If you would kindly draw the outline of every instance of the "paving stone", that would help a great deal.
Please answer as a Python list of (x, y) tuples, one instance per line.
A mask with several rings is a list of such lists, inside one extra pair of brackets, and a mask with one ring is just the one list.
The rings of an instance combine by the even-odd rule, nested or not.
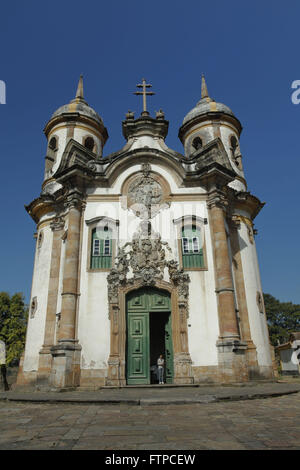
[(0, 402), (0, 450), (24, 450), (79, 449), (86, 450), (191, 450), (195, 449), (220, 450), (270, 450), (275, 449), (300, 450), (300, 393), (279, 397), (239, 402), (219, 402), (198, 404), (141, 406), (123, 405), (95, 405), (54, 403), (50, 404)]

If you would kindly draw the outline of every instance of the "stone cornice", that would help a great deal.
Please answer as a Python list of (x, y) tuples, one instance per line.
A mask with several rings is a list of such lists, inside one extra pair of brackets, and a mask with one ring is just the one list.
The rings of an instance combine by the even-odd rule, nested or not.
[(25, 208), (29, 215), (31, 216), (35, 223), (38, 223), (41, 217), (50, 212), (54, 212), (55, 210), (55, 201), (53, 197), (54, 196), (46, 195), (42, 195), (32, 201), (29, 205), (25, 205)]
[(236, 192), (232, 201), (233, 210), (242, 210), (247, 212), (253, 221), (260, 211), (264, 206), (266, 202), (261, 202), (257, 197), (253, 195), (249, 192), (238, 192), (237, 194)]
[[(177, 185), (185, 187), (202, 187), (209, 193), (215, 188), (221, 189), (235, 179), (235, 174), (231, 168), (229, 161), (221, 140), (217, 138), (212, 141), (190, 158), (178, 157), (176, 153), (168, 152), (159, 149), (145, 148), (129, 150), (124, 155), (120, 154), (112, 158), (98, 158), (75, 140), (70, 139), (63, 154), (59, 167), (51, 179), (62, 186), (54, 194), (45, 192), (28, 206), (25, 208), (37, 223), (42, 216), (50, 212), (60, 213), (70, 205), (70, 194), (76, 192), (81, 194), (75, 205), (81, 204), (85, 199), (87, 186), (111, 187), (120, 174), (132, 165), (145, 163), (158, 164), (162, 163), (172, 171), (177, 180)], [(58, 208), (58, 204), (62, 204), (62, 208)]]
[(81, 122), (89, 125), (99, 132), (102, 140), (103, 145), (105, 144), (108, 138), (108, 134), (107, 130), (104, 125), (92, 119), (77, 112), (72, 113), (64, 113), (49, 120), (44, 129), (44, 133), (48, 139), (49, 134), (53, 127), (59, 124), (63, 123), (67, 125), (75, 125), (79, 122)]

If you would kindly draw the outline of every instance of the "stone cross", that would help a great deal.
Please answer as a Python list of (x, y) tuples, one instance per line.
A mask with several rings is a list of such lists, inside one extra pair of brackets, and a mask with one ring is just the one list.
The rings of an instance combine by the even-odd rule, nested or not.
[(142, 84), (136, 84), (137, 88), (141, 88), (144, 90), (142, 91), (138, 91), (133, 93), (133, 94), (138, 95), (143, 95), (143, 110), (142, 115), (148, 115), (146, 104), (146, 96), (148, 95), (152, 95), (156, 94), (154, 92), (146, 91), (146, 89), (152, 87), (152, 85), (151, 84), (147, 84), (145, 79), (143, 77), (142, 82)]

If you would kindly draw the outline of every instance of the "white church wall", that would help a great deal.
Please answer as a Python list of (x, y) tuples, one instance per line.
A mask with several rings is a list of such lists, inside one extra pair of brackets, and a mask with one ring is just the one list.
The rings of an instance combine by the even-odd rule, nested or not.
[[(87, 268), (90, 255), (88, 252), (88, 244), (89, 228), (85, 222), (83, 228), (80, 281), (80, 294), (78, 314), (78, 322), (77, 327), (79, 343), (82, 347), (81, 356), (81, 369), (106, 369), (110, 346), (110, 323), (108, 317), (107, 283), (106, 278), (109, 272), (88, 272)], [(111, 208), (117, 204), (91, 202), (87, 204), (85, 211), (85, 221), (101, 216), (106, 215), (113, 218)]]
[(49, 226), (47, 226), (42, 229), (43, 237), (40, 249), (37, 242), (34, 271), (33, 278), (30, 305), (31, 306), (32, 299), (36, 297), (37, 307), (33, 317), (31, 317), (31, 312), (29, 312), (29, 318), (27, 330), (27, 336), (23, 368), (24, 372), (29, 371), (36, 371), (38, 367), (39, 352), (43, 344), (44, 338), (47, 304), (50, 269), (52, 245), (53, 234)]
[(244, 277), (246, 297), (249, 319), (250, 328), (252, 339), (257, 349), (258, 366), (271, 366), (272, 362), (270, 353), (268, 332), (267, 329), (265, 315), (259, 311), (259, 307), (257, 303), (257, 292), (261, 292), (261, 287), (256, 258), (256, 251), (255, 244), (250, 242), (248, 235), (246, 224), (242, 223), (239, 232), (239, 241)]
[[(217, 301), (215, 290), (215, 277), (213, 251), (210, 229), (209, 224), (203, 225), (205, 237), (205, 251), (207, 266), (207, 271), (187, 271), (191, 279), (190, 288), (190, 294), (189, 303), (190, 303), (188, 324), (192, 326), (188, 328), (189, 340), (189, 348), (193, 366), (213, 366), (218, 364), (218, 360), (216, 344), (219, 334), (219, 327)], [(204, 219), (208, 217), (206, 202), (198, 203), (198, 211)]]

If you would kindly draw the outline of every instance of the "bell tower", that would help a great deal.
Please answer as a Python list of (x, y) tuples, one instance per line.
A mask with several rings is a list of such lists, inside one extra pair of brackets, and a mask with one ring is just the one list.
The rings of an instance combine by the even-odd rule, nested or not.
[(55, 111), (46, 125), (44, 131), (48, 142), (45, 168), (44, 187), (55, 172), (59, 165), (65, 148), (69, 140), (73, 139), (79, 143), (90, 152), (98, 159), (102, 157), (103, 148), (108, 138), (107, 130), (104, 126), (102, 119), (96, 111), (88, 105), (84, 98), (83, 83), (83, 77), (81, 74), (78, 84), (75, 98), (71, 100), (68, 104), (62, 106)]
[(202, 75), (201, 88), (201, 98), (196, 105), (185, 117), (179, 131), (179, 137), (184, 147), (186, 157), (192, 157), (213, 140), (217, 138), (221, 140), (230, 162), (232, 168), (236, 175), (236, 180), (229, 185), (239, 190), (246, 190), (247, 187), (242, 164), (242, 158), (239, 141), (242, 130), (242, 125), (230, 108), (222, 103), (217, 102), (209, 96), (208, 90), (204, 75)]

